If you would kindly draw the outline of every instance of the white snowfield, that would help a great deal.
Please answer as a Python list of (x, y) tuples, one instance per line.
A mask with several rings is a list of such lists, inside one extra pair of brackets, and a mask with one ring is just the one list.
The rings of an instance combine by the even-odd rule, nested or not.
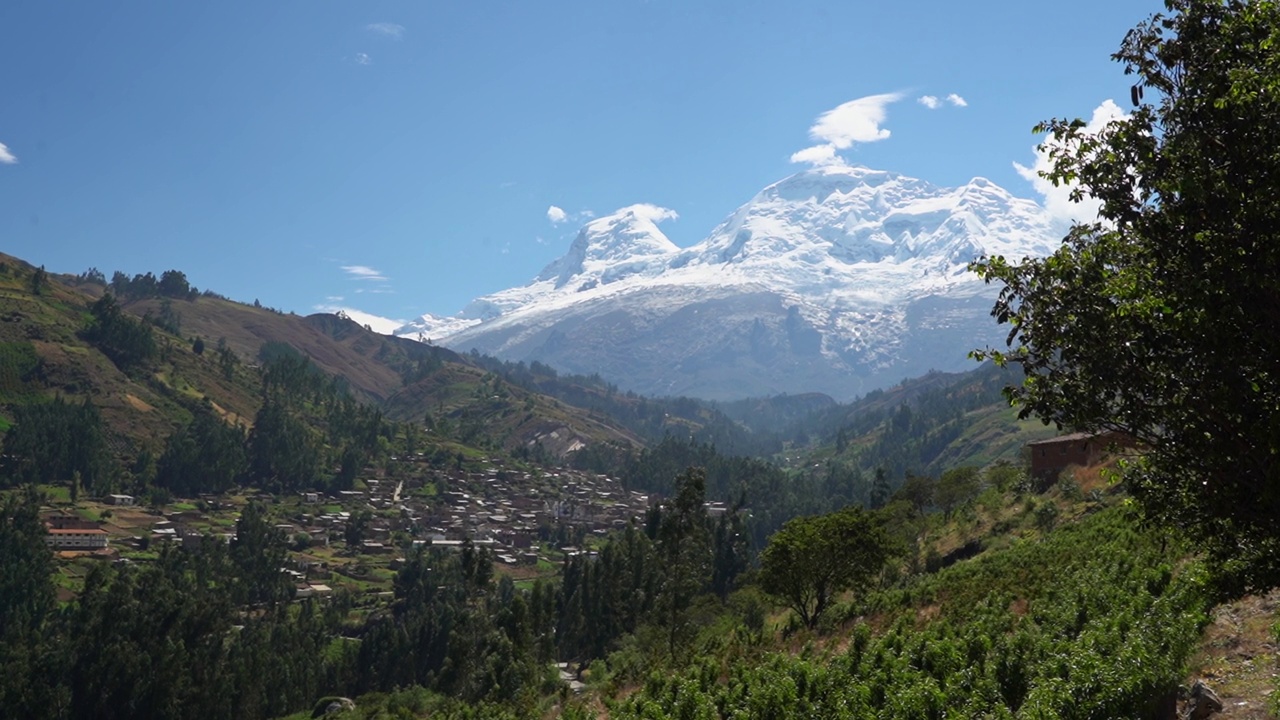
[(861, 167), (824, 167), (804, 171), (765, 188), (695, 245), (681, 250), (657, 226), (675, 213), (652, 205), (633, 205), (584, 225), (567, 254), (547, 266), (531, 283), (476, 299), (455, 317), (425, 316), (396, 330), (397, 335), (425, 338), (458, 350), (476, 349), (511, 360), (538, 360), (571, 372), (595, 372), (624, 387), (642, 392), (724, 398), (783, 392), (821, 391), (843, 399), (930, 369), (949, 370), (967, 367), (966, 352), (1002, 336), (988, 314), (995, 291), (966, 269), (969, 262), (984, 255), (1018, 259), (1052, 253), (1064, 234), (1036, 202), (1016, 197), (982, 177), (958, 188), (940, 188), (918, 179)]

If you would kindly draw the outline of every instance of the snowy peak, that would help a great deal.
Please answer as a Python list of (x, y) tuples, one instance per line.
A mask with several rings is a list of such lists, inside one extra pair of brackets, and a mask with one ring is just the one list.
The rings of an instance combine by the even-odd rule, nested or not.
[(967, 350), (998, 341), (1001, 334), (989, 318), (993, 290), (967, 268), (969, 262), (985, 254), (1014, 258), (1050, 255), (1062, 235), (1038, 204), (1017, 198), (982, 177), (951, 189), (892, 172), (845, 166), (808, 169), (765, 187), (694, 246), (678, 249), (658, 227), (676, 213), (653, 205), (633, 205), (584, 225), (565, 255), (551, 263), (530, 283), (480, 297), (453, 318), (424, 317), (396, 334), (420, 333), (459, 350), (475, 349), (510, 360), (538, 360), (570, 372), (597, 373), (639, 392), (723, 398), (818, 390), (844, 398), (931, 368), (952, 369), (965, 366)]
[(537, 277), (537, 281), (555, 280), (555, 288), (562, 288), (574, 280), (590, 286), (611, 283), (629, 276), (655, 274), (665, 268), (666, 260), (680, 250), (658, 228), (657, 223), (678, 218), (675, 211), (648, 204), (638, 204), (623, 208), (610, 215), (596, 219), (584, 226), (565, 255), (548, 265)]
[(981, 177), (959, 188), (940, 188), (925, 181), (865, 167), (823, 167), (800, 172), (765, 188), (714, 231), (702, 246), (702, 261), (727, 263), (774, 262), (785, 256), (811, 258), (826, 256), (848, 265), (925, 259), (937, 266), (963, 264), (985, 253), (999, 253), (1032, 243), (1037, 253), (1049, 249), (1044, 240), (1052, 236), (1049, 220), (1034, 202), (1018, 199)]

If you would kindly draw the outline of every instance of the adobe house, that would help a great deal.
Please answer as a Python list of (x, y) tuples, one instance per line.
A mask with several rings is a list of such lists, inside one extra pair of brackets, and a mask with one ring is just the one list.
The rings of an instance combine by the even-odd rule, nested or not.
[(1031, 456), (1030, 474), (1035, 479), (1050, 483), (1057, 479), (1062, 471), (1071, 466), (1089, 467), (1104, 461), (1110, 446), (1129, 447), (1133, 445), (1131, 438), (1121, 433), (1108, 431), (1100, 433), (1079, 432), (1027, 443)]

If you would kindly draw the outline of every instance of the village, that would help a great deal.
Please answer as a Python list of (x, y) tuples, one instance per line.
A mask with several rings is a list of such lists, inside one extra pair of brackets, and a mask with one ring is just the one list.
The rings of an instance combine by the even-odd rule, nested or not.
[[(316, 490), (283, 497), (260, 493), (205, 495), (192, 499), (177, 499), (161, 507), (146, 507), (132, 495), (116, 494), (77, 503), (62, 503), (45, 514), (46, 541), (64, 562), (64, 588), (73, 589), (90, 561), (143, 562), (155, 558), (161, 543), (171, 543), (186, 550), (197, 550), (206, 542), (231, 542), (240, 511), (249, 501), (261, 502), (290, 548), (289, 565), (281, 570), (292, 577), (298, 598), (329, 595), (338, 587), (357, 593), (386, 593), (406, 554), (425, 547), (457, 551), (467, 544), (492, 551), (496, 570), (523, 584), (554, 575), (564, 558), (596, 552), (593, 548), (611, 531), (642, 523), (653, 498), (624, 488), (616, 478), (564, 468), (530, 470), (484, 456), (463, 468), (438, 469), (419, 456), (393, 458), (385, 467), (367, 468), (354, 489), (328, 494)], [(707, 503), (710, 514), (724, 513), (723, 503)]]

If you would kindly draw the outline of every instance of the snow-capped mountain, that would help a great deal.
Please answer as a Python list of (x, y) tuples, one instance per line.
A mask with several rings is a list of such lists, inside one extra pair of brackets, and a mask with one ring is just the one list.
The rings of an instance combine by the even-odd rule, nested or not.
[(843, 399), (931, 369), (949, 370), (967, 367), (966, 352), (1002, 335), (989, 316), (994, 291), (966, 269), (980, 255), (1037, 256), (1051, 253), (1062, 234), (1040, 207), (980, 178), (958, 188), (939, 188), (921, 180), (879, 170), (841, 166), (810, 169), (768, 186), (693, 247), (678, 249), (657, 226), (675, 213), (649, 205), (634, 205), (586, 224), (564, 256), (548, 265), (531, 283), (476, 299), (454, 318), (427, 316), (396, 331), (398, 335), (423, 336), (460, 351), (473, 349), (510, 360), (538, 360), (568, 372), (597, 373), (623, 387), (649, 394), (682, 394), (717, 399), (818, 390)]

